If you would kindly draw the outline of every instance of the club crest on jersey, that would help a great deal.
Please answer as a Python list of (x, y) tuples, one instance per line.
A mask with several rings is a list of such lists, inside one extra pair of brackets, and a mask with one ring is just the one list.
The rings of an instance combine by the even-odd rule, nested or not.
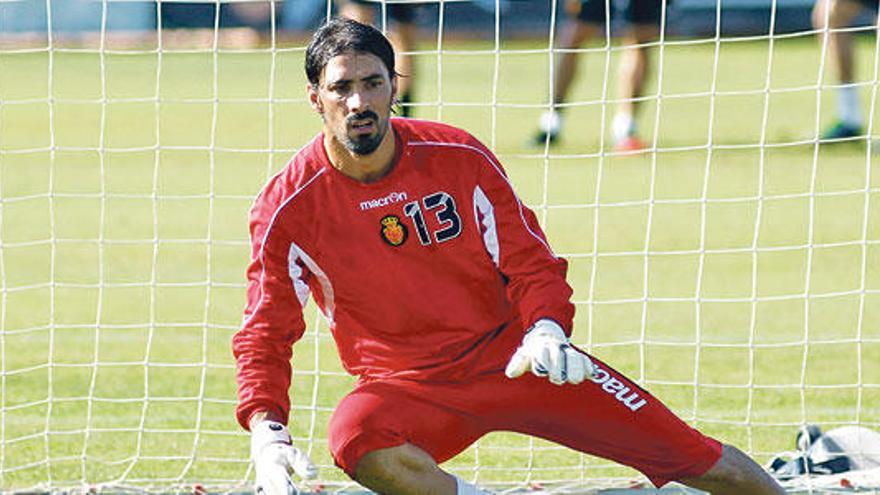
[(396, 247), (402, 245), (406, 240), (408, 236), (408, 232), (406, 226), (401, 222), (399, 217), (395, 215), (387, 215), (380, 220), (382, 226), (380, 232), (383, 240), (387, 243)]

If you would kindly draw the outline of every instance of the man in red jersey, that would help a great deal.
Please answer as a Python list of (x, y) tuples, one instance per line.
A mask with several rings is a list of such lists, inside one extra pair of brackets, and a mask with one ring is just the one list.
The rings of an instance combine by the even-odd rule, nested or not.
[(350, 20), (336, 19), (317, 30), (306, 52), (309, 100), (324, 122), (323, 130), (262, 190), (251, 212), (253, 260), (248, 271), (248, 300), (243, 327), (233, 340), (239, 390), (238, 422), (251, 433), (258, 492), (286, 494), (294, 489), (289, 475), (315, 476), (315, 466), (292, 444), (287, 428), (292, 345), (305, 331), (302, 308), (310, 294), (328, 320), (344, 367), (359, 378), (357, 386), (337, 405), (329, 426), (329, 445), (336, 464), (359, 483), (381, 494), (476, 494), (485, 492), (437, 467), (488, 432), (503, 430), (533, 435), (632, 466), (660, 485), (675, 480), (720, 494), (754, 495), (784, 493), (765, 472), (742, 452), (696, 432), (635, 383), (569, 344), (573, 313), (564, 260), (553, 255), (533, 213), (520, 202), (495, 155), (467, 132), (439, 123), (389, 117), (397, 86), (393, 48), (376, 29)]

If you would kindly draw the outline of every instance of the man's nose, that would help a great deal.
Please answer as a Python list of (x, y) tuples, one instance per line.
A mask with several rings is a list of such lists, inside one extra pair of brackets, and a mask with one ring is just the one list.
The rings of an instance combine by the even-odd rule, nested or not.
[(366, 109), (366, 100), (362, 92), (358, 90), (354, 90), (348, 98), (347, 101), (348, 108), (351, 113), (360, 113)]

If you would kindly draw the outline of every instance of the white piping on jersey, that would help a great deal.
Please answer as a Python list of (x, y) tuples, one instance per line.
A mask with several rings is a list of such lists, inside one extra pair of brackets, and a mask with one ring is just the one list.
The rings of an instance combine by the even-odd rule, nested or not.
[[(474, 212), (474, 217), (478, 224), (478, 231), (483, 231), (482, 238), (486, 249), (490, 255), (496, 267), (499, 267), (499, 245), (493, 206), (478, 184), (474, 190), (473, 196)], [(479, 221), (482, 216), (482, 222)]]
[[(292, 193), (274, 212), (261, 242), (260, 249), (257, 257), (260, 261), (262, 266), (259, 281), (259, 289), (260, 293), (258, 302), (249, 316), (244, 319), (243, 326), (246, 326), (254, 317), (258, 312), (262, 304), (264, 295), (263, 289), (266, 267), (264, 253), (265, 245), (277, 218), (279, 214), (295, 197), (312, 183), (316, 179), (324, 173), (326, 169), (322, 168), (311, 178), (299, 188)], [(253, 239), (251, 236), (251, 244), (253, 244)], [(275, 177), (281, 174), (279, 172)]]
[[(291, 263), (290, 268), (291, 272), (295, 268), (301, 270), (295, 262), (297, 258), (301, 259), (306, 266), (317, 278), (321, 286), (323, 294), (323, 298), (324, 314), (328, 322), (332, 323), (335, 309), (334, 296), (334, 291), (329, 279), (325, 273), (309, 255), (297, 245), (291, 241), (289, 261)], [(293, 256), (296, 252), (296, 257)], [(297, 285), (295, 280), (294, 285)]]
[(525, 228), (539, 243), (545, 247), (551, 256), (555, 259), (557, 258), (553, 251), (543, 238), (531, 229), (526, 220), (523, 211), (523, 206), (521, 201), (517, 195), (510, 180), (502, 171), (499, 165), (484, 151), (477, 147), (462, 143), (437, 142), (431, 141), (410, 141), (406, 145), (421, 146), (433, 146), (462, 148), (474, 151), (478, 153), (486, 159), (509, 187), (517, 203), (519, 216)]
[(303, 279), (304, 271), (297, 261), (301, 258), (305, 265), (305, 259), (301, 250), (295, 243), (291, 243), (288, 258), (288, 271), (301, 306), (305, 307), (306, 302), (310, 294), (310, 289), (308, 285)]

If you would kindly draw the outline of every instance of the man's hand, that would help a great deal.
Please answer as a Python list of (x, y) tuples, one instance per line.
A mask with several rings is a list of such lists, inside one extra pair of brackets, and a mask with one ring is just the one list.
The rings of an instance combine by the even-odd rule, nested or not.
[(290, 473), (294, 472), (303, 479), (311, 479), (317, 476), (317, 469), (305, 453), (292, 446), (291, 439), (287, 427), (276, 421), (264, 420), (251, 425), (251, 457), (254, 463), (256, 472), (256, 483), (255, 490), (257, 495), (290, 495), (298, 492), (291, 479)]
[(507, 365), (505, 373), (509, 378), (516, 378), (529, 370), (537, 376), (542, 377), (547, 376), (552, 383), (559, 385), (566, 383), (578, 384), (593, 375), (595, 366), (587, 355), (574, 349), (560, 326), (556, 322), (546, 319), (542, 319), (537, 321), (526, 334), (521, 344)]

